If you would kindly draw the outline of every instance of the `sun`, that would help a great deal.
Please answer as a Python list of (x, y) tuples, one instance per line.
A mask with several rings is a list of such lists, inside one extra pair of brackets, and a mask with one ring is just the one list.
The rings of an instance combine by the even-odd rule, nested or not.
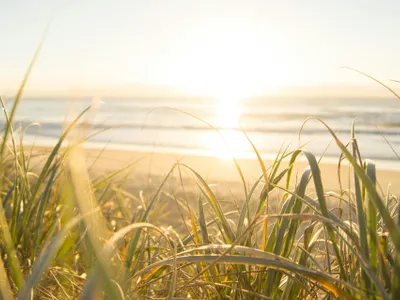
[(253, 29), (230, 24), (233, 26), (216, 26), (219, 30), (211, 31), (203, 31), (199, 33), (193, 34), (193, 40), (189, 38), (183, 43), (184, 53), (178, 61), (174, 61), (174, 68), (169, 71), (169, 79), (174, 85), (194, 94), (204, 95), (222, 99), (250, 97), (262, 93), (270, 91), (285, 84), (289, 77), (284, 67), (284, 50), (278, 51), (273, 42), (267, 39), (262, 39)]
[(215, 113), (216, 117), (212, 123), (218, 128), (226, 143), (220, 141), (220, 136), (213, 134), (205, 142), (210, 150), (217, 156), (223, 158), (230, 158), (234, 155), (241, 156), (243, 152), (248, 150), (248, 143), (240, 129), (244, 99), (272, 91), (284, 85), (288, 77), (282, 65), (284, 53), (277, 51), (272, 42), (267, 39), (260, 39), (258, 34), (254, 30), (234, 25), (225, 27), (218, 25), (219, 30), (211, 31), (207, 30), (194, 34), (192, 41), (189, 36), (185, 41), (185, 52), (179, 60), (175, 62), (174, 67), (169, 74), (169, 80), (189, 94), (204, 96), (215, 100)]

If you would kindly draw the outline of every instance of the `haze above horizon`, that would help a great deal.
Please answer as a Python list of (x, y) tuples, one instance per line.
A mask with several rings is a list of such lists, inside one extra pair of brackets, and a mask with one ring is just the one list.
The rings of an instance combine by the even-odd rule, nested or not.
[(140, 92), (150, 94), (173, 92), (228, 99), (246, 97), (282, 90), (286, 87), (312, 94), (322, 90), (329, 94), (335, 92), (336, 87), (344, 86), (347, 92), (363, 93), (361, 86), (376, 86), (369, 79), (339, 67), (347, 66), (362, 70), (383, 80), (399, 79), (400, 61), (392, 61), (400, 52), (400, 42), (396, 38), (400, 24), (397, 14), (400, 9), (400, 3), (394, 0), (390, 1), (239, 1), (209, 0), (192, 2), (181, 0), (159, 1), (104, 1), (86, 0), (56, 1), (0, 0), (0, 35), (4, 44), (0, 53), (0, 93), (12, 93), (18, 87), (49, 19), (52, 18), (49, 32), (27, 87), (27, 93), (98, 93), (127, 95)]

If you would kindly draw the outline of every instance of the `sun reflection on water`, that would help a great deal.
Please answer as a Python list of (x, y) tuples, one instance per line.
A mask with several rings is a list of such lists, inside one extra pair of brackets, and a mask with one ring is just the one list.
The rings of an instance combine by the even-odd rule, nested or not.
[(238, 98), (232, 97), (220, 97), (217, 106), (217, 117), (215, 125), (219, 128), (221, 134), (224, 140), (223, 141), (217, 132), (212, 132), (210, 138), (209, 144), (212, 155), (225, 160), (230, 160), (233, 156), (238, 157), (242, 156), (245, 151), (248, 150), (248, 143), (240, 130), (241, 104)]

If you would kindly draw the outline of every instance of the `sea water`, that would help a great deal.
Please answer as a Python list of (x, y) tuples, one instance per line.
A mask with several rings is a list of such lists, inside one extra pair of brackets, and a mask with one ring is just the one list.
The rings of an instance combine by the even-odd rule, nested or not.
[[(82, 110), (92, 104), (92, 108), (82, 117), (81, 132), (89, 138), (87, 145), (91, 147), (105, 147), (117, 149), (194, 154), (217, 156), (226, 159), (233, 155), (240, 157), (256, 157), (242, 130), (244, 130), (262, 155), (266, 157), (274, 157), (280, 149), (293, 150), (300, 146), (311, 151), (318, 156), (324, 155), (328, 160), (337, 161), (341, 151), (332, 141), (332, 137), (323, 124), (314, 118), (319, 118), (332, 128), (345, 145), (351, 140), (351, 126), (355, 121), (355, 131), (362, 157), (379, 161), (381, 166), (387, 169), (400, 167), (396, 152), (400, 154), (400, 101), (392, 98), (372, 99), (353, 98), (339, 99), (275, 98), (235, 101), (213, 99), (155, 98), (119, 98), (105, 97), (101, 98), (68, 99), (64, 98), (25, 98), (20, 102), (15, 119), (15, 129), (20, 132), (25, 131), (25, 142), (40, 145), (54, 145), (64, 129)], [(6, 102), (9, 110), (14, 100), (10, 97)], [(1, 118), (1, 126), (4, 127), (5, 118)]]

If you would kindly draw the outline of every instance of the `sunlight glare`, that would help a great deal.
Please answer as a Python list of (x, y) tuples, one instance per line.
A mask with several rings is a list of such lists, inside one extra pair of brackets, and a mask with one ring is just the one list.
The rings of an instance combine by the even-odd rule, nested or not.
[(289, 74), (286, 74), (282, 57), (284, 50), (277, 51), (272, 41), (261, 41), (254, 32), (245, 28), (232, 28), (228, 27), (212, 32), (204, 32), (198, 35), (196, 40), (186, 40), (186, 47), (185, 56), (178, 62), (173, 71), (169, 72), (169, 79), (171, 83), (192, 94), (216, 97), (220, 99), (229, 96), (236, 98), (248, 97), (273, 90), (287, 83)]
[(230, 160), (233, 156), (238, 157), (243, 156), (244, 152), (248, 150), (248, 143), (238, 128), (240, 128), (240, 122), (241, 108), (239, 99), (227, 94), (223, 96), (219, 97), (217, 108), (217, 119), (216, 123), (225, 142), (221, 138), (216, 132), (212, 132), (210, 145), (212, 155), (225, 160)]

